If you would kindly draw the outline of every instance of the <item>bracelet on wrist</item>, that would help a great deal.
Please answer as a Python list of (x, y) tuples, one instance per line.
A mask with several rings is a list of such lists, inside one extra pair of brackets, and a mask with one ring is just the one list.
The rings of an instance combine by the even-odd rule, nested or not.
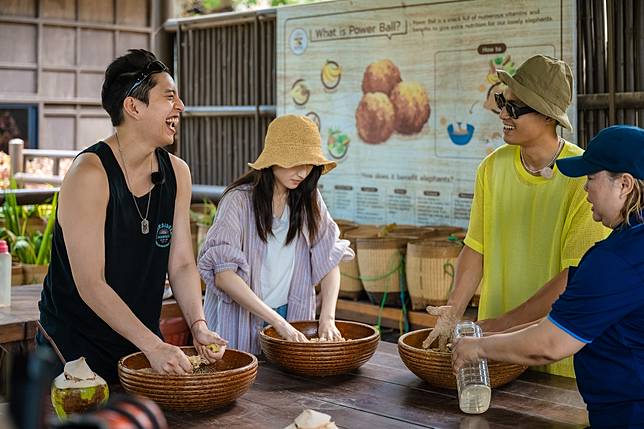
[(207, 327), (207, 321), (205, 319), (201, 318), (192, 322), (192, 324), (190, 326), (190, 331), (192, 331), (195, 325), (199, 322), (204, 322), (206, 325)]

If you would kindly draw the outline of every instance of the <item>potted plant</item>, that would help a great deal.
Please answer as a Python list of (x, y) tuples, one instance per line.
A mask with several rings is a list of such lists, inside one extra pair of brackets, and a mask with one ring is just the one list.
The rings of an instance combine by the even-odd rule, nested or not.
[[(58, 194), (54, 194), (52, 205), (36, 205), (32, 207), (18, 206), (15, 194), (7, 193), (2, 208), (2, 214), (4, 221), (4, 226), (0, 228), (0, 238), (7, 241), (14, 259), (19, 263), (12, 272), (12, 284), (18, 284), (20, 265), (22, 266), (22, 284), (42, 283), (47, 272), (51, 251), (51, 244), (54, 226)], [(36, 227), (30, 219), (35, 217), (41, 219), (43, 215), (47, 215), (47, 221), (42, 223), (40, 228)]]

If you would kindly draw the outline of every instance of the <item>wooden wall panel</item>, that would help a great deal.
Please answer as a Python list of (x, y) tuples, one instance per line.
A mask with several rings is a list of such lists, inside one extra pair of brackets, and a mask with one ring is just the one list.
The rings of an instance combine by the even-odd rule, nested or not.
[[(0, 23), (0, 58), (0, 62), (15, 63), (23, 63), (36, 64), (37, 60), (37, 47), (36, 43), (37, 37), (37, 26), (29, 24), (22, 24)], [(20, 49), (16, 49), (16, 46), (20, 46)]]
[(75, 72), (59, 72), (47, 71), (42, 73), (41, 77), (42, 89), (42, 95), (57, 98), (67, 98), (71, 99), (75, 97)]
[(104, 73), (92, 73), (87, 72), (83, 73), (80, 73), (78, 77), (78, 92), (77, 96), (80, 98), (89, 99), (100, 99), (101, 88), (104, 77)]
[(20, 70), (0, 69), (0, 93), (19, 94), (36, 94), (36, 71), (28, 70)]
[(113, 60), (114, 56), (113, 48), (114, 44), (114, 33), (110, 31), (92, 30), (82, 29), (81, 34), (80, 65), (90, 67), (106, 68), (109, 63)]
[[(637, 101), (642, 99), (644, 91), (644, 26), (644, 2), (631, 0), (616, 0), (607, 2), (603, 0), (577, 0), (578, 20), (578, 87), (579, 101), (578, 142), (583, 147), (601, 129), (614, 124), (626, 124), (644, 126), (644, 104)], [(585, 96), (592, 97), (598, 95), (602, 96), (602, 101), (584, 107)], [(611, 117), (610, 98), (607, 94), (614, 94), (614, 117)]]
[(79, 4), (79, 20), (85, 22), (114, 23), (114, 2), (110, 0), (78, 0)]
[(74, 149), (75, 141), (75, 121), (74, 117), (49, 117), (45, 116), (44, 121), (44, 134), (48, 136), (47, 143), (47, 148), (52, 149), (65, 149), (67, 150)]
[(116, 0), (117, 18), (117, 24), (145, 27), (150, 25), (150, 6), (149, 1), (145, 0), (131, 1), (133, 0)]
[(77, 141), (79, 146), (72, 148), (79, 150), (91, 145), (111, 135), (113, 131), (109, 118), (106, 114), (104, 118), (96, 118), (80, 117), (78, 130), (79, 134)]
[(36, 2), (38, 0), (0, 0), (0, 10), (2, 15), (13, 16), (31, 17), (35, 17), (37, 13)]
[(128, 49), (141, 48), (145, 49), (149, 49), (149, 35), (142, 33), (127, 32), (123, 31), (119, 33), (116, 47), (117, 51), (115, 56), (120, 56), (126, 54)]
[(43, 39), (42, 62), (44, 66), (66, 65), (73, 66), (76, 62), (76, 30), (72, 28), (43, 26)]
[[(118, 55), (124, 54), (128, 48), (163, 49), (170, 48), (158, 41), (167, 37), (163, 32), (158, 30), (165, 0), (0, 0), (0, 103), (29, 104), (38, 106), (38, 148), (50, 148), (79, 149), (93, 143), (111, 131), (110, 121), (100, 104), (100, 93), (105, 68)], [(169, 52), (157, 52), (163, 59), (171, 56)]]
[(42, 18), (51, 18), (71, 20), (76, 20), (76, 0), (41, 0)]

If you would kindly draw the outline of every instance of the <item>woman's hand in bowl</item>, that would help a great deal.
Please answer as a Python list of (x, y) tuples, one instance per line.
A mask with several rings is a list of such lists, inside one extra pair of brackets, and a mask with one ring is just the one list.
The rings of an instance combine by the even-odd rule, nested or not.
[(274, 326), (278, 334), (284, 339), (288, 341), (297, 342), (310, 342), (303, 333), (296, 329), (289, 323), (285, 320), (283, 320)]

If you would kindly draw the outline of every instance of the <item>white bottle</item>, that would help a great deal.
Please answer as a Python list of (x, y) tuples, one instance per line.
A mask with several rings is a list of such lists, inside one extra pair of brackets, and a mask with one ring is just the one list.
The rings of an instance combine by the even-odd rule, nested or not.
[[(489, 408), (491, 397), (491, 392), (488, 368), (486, 358), (474, 363), (462, 367), (458, 372), (457, 379), (457, 384), (460, 410), (465, 413), (472, 414), (480, 414), (485, 412)], [(464, 321), (457, 324), (454, 333), (454, 338), (469, 336), (470, 337), (481, 337), (482, 334), (479, 326), (473, 322), (469, 321)]]
[(8, 250), (8, 246), (5, 240), (0, 240), (0, 307), (6, 307), (11, 305), (11, 293), (12, 259)]

